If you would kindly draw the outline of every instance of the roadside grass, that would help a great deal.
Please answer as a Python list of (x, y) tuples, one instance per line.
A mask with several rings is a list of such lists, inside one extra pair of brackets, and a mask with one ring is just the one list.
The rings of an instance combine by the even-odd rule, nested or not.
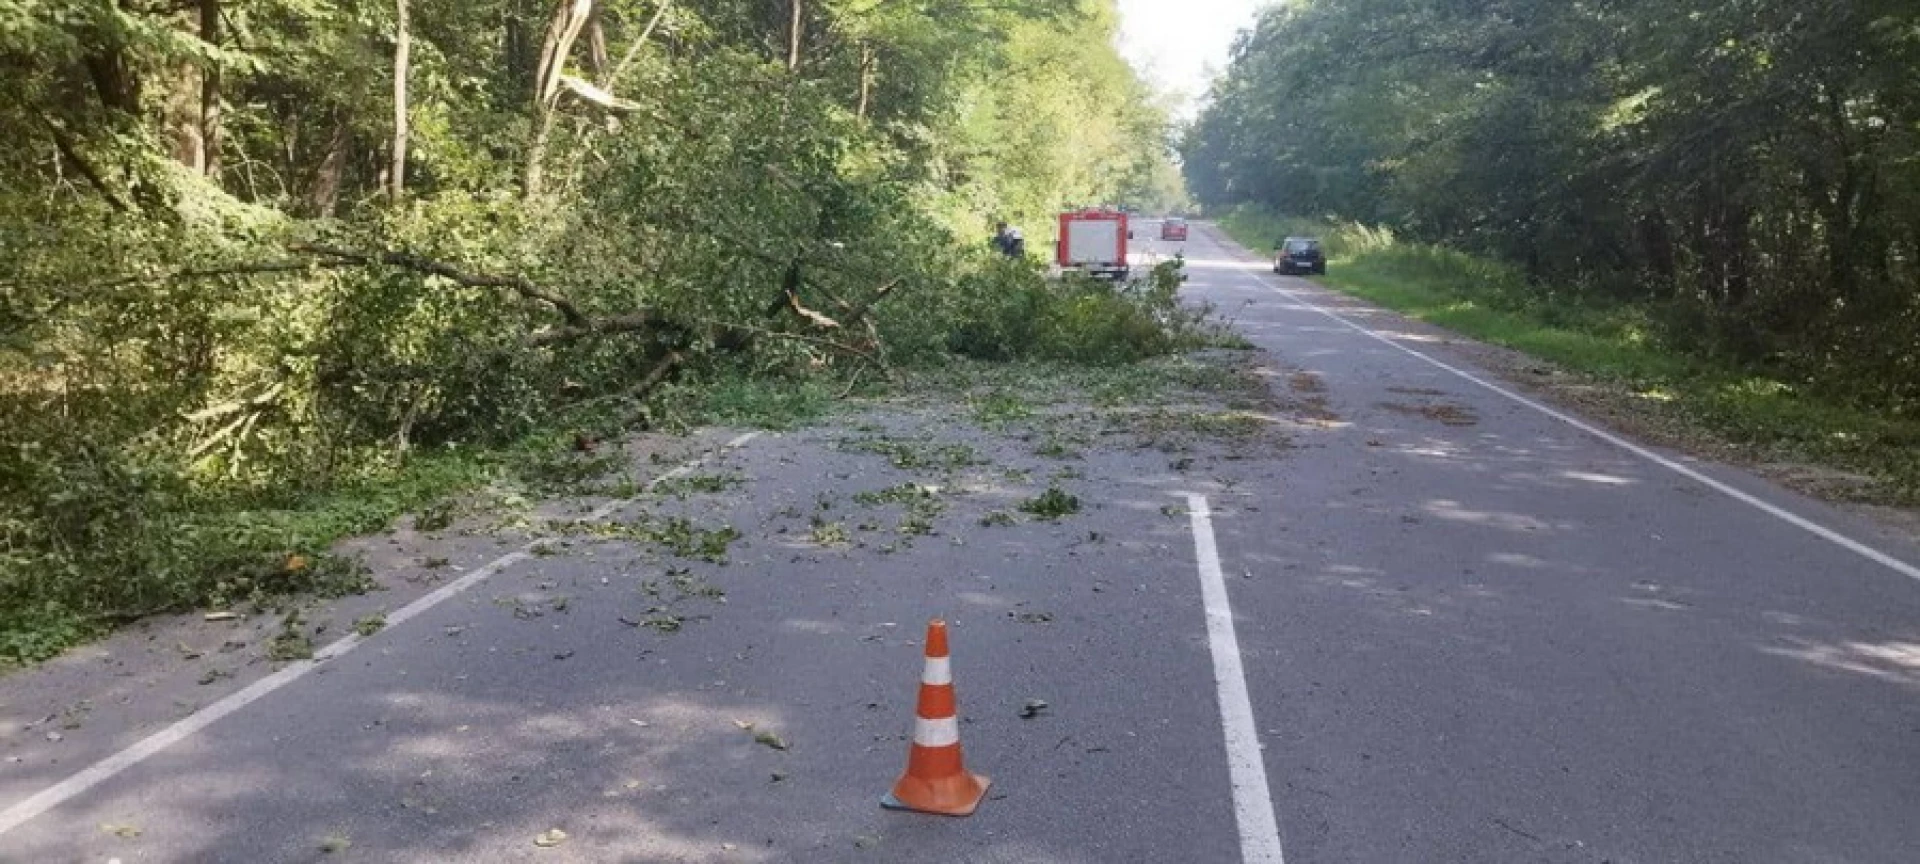
[[(490, 485), (505, 485), (533, 495), (628, 494), (638, 490), (631, 481), (607, 483), (624, 466), (616, 452), (576, 453), (576, 438), (618, 435), (617, 411), (603, 406), (552, 417), (546, 428), (508, 445), (417, 452), (389, 465), (362, 469), (357, 477), (320, 492), (188, 497), (132, 515), (138, 525), (79, 571), (49, 569), (24, 560), (0, 561), (0, 574), (24, 574), (27, 581), (0, 578), (0, 592), (13, 597), (57, 598), (17, 605), (0, 598), (0, 670), (47, 659), (71, 646), (100, 637), (121, 624), (156, 614), (247, 604), (278, 607), (302, 597), (331, 597), (362, 593), (375, 587), (362, 565), (328, 553), (341, 540), (387, 530), (403, 515), (415, 513), (414, 529), (431, 532), (448, 528), (458, 514), (454, 501)], [(675, 429), (714, 423), (785, 429), (823, 417), (837, 400), (832, 384), (812, 381), (786, 383), (724, 377), (710, 382), (667, 424)], [(137, 591), (114, 574), (140, 572)]]
[(1387, 231), (1346, 224), (1277, 217), (1242, 207), (1218, 222), (1227, 234), (1246, 248), (1264, 253), (1276, 238), (1297, 234), (1322, 237), (1330, 256), (1329, 274), (1314, 280), (1333, 289), (1484, 342), (1511, 348), (1569, 370), (1610, 381), (1648, 411), (1669, 423), (1705, 431), (1762, 461), (1816, 464), (1873, 478), (1872, 488), (1847, 490), (1850, 497), (1892, 504), (1920, 504), (1920, 418), (1905, 418), (1848, 404), (1787, 380), (1693, 352), (1659, 335), (1652, 309), (1638, 305), (1580, 302), (1529, 282), (1516, 268), (1452, 250), (1400, 241)]

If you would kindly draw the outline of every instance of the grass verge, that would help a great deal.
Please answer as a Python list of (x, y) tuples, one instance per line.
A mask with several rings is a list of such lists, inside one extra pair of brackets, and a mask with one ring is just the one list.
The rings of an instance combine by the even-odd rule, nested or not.
[[(89, 558), (68, 562), (32, 558), (33, 549), (0, 548), (0, 669), (40, 661), (143, 616), (244, 603), (270, 606), (292, 597), (359, 594), (375, 586), (362, 565), (328, 554), (340, 540), (382, 531), (405, 513), (418, 514), (414, 527), (428, 531), (443, 529), (453, 520), (453, 500), (493, 482), (541, 495), (631, 492), (601, 481), (624, 466), (616, 456), (576, 452), (580, 441), (621, 434), (613, 410), (584, 410), (552, 418), (547, 428), (501, 448), (470, 447), (414, 454), (396, 464), (359, 470), (356, 478), (313, 493), (186, 495), (157, 502), (133, 497), (122, 503), (126, 530), (105, 536)], [(723, 374), (704, 378), (678, 395), (675, 412), (661, 424), (677, 430), (711, 423), (786, 430), (832, 411), (839, 383), (818, 379), (784, 382)]]
[(1400, 241), (1384, 230), (1275, 216), (1242, 207), (1219, 222), (1236, 243), (1263, 252), (1278, 238), (1294, 234), (1323, 237), (1331, 260), (1328, 274), (1315, 281), (1347, 294), (1488, 343), (1518, 350), (1570, 371), (1601, 378), (1630, 406), (1661, 424), (1664, 435), (1682, 443), (1704, 431), (1758, 461), (1814, 464), (1872, 478), (1872, 485), (1823, 489), (1840, 497), (1902, 505), (1920, 504), (1920, 420), (1855, 406), (1779, 377), (1703, 356), (1658, 335), (1653, 309), (1629, 304), (1595, 305), (1531, 283), (1515, 268), (1448, 249)]

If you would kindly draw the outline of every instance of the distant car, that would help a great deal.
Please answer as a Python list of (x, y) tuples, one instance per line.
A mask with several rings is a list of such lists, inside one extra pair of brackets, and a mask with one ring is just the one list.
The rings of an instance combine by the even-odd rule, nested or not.
[(1276, 245), (1273, 272), (1281, 274), (1307, 273), (1321, 275), (1326, 274), (1326, 261), (1320, 241), (1312, 238), (1290, 237)]
[(1170, 241), (1186, 241), (1188, 237), (1188, 224), (1185, 219), (1175, 218), (1170, 218), (1163, 221), (1161, 230), (1160, 239)]

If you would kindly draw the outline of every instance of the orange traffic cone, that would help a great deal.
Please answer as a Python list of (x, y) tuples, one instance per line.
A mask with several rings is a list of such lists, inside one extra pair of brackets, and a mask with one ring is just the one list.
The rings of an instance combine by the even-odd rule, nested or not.
[(974, 813), (991, 780), (965, 771), (959, 736), (956, 699), (951, 676), (946, 625), (942, 619), (929, 622), (925, 646), (925, 665), (919, 693), (916, 723), (906, 771), (882, 801), (883, 807), (963, 817)]

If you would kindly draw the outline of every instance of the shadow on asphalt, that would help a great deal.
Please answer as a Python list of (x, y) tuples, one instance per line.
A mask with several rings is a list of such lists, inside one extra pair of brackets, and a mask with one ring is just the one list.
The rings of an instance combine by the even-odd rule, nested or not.
[[(4, 843), (5, 860), (382, 861), (505, 860), (761, 861), (930, 860), (1069, 862), (1230, 858), (1237, 844), (1182, 492), (1219, 490), (1236, 469), (1285, 452), (1277, 427), (1230, 447), (1167, 431), (1142, 440), (1122, 416), (1068, 415), (1064, 431), (987, 430), (955, 422), (951, 405), (877, 411), (830, 427), (767, 437), (697, 473), (723, 490), (647, 497), (597, 526), (572, 525), (539, 554), (349, 653), (14, 832)], [(904, 765), (919, 671), (921, 627), (936, 614), (953, 624), (956, 676), (970, 767), (997, 778), (990, 799), (967, 821), (881, 811), (877, 802)], [(1052, 487), (1075, 497), (1079, 510), (1050, 519), (1020, 509)], [(700, 559), (697, 538), (729, 526), (742, 532), (722, 563)], [(676, 554), (632, 537), (673, 525), (696, 540)], [(543, 518), (573, 519), (582, 507), (543, 505)], [(568, 836), (552, 848), (534, 842), (555, 828)], [(1072, 455), (1047, 448), (1057, 438), (1074, 442)]]

